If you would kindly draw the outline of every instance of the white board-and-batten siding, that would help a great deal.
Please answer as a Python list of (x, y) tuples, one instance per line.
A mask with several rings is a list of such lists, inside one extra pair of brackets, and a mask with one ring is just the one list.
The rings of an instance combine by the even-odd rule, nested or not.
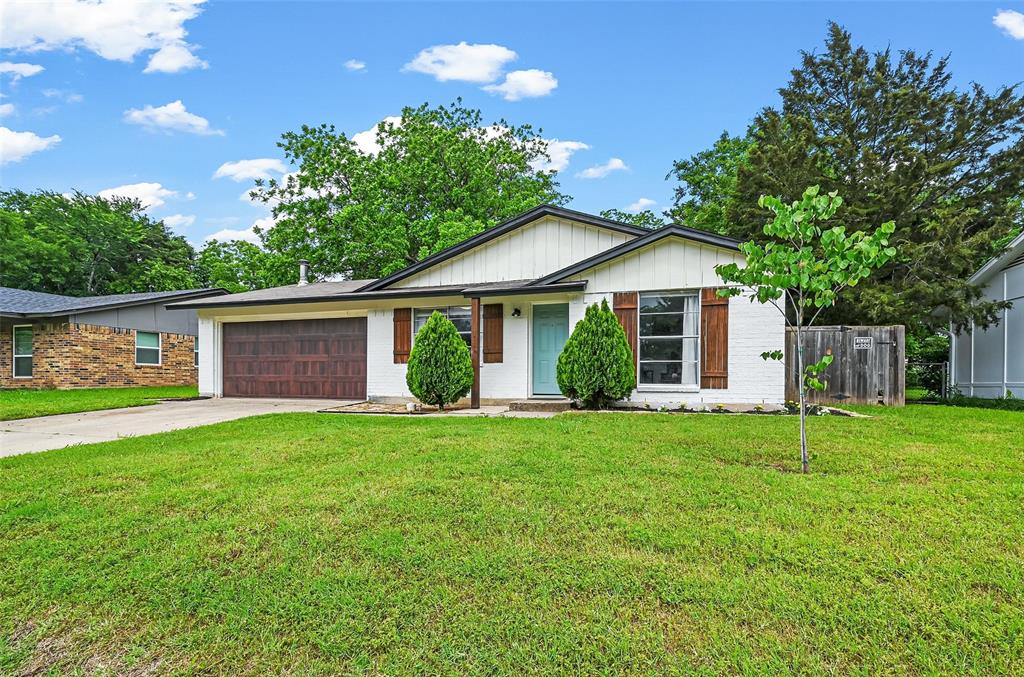
[(636, 236), (562, 219), (547, 217), (523, 226), (394, 284), (394, 288), (486, 283), (535, 279), (566, 267), (634, 238)]
[(588, 280), (587, 292), (601, 292), (688, 289), (722, 286), (722, 281), (715, 270), (715, 266), (734, 262), (742, 266), (744, 260), (741, 253), (685, 240), (675, 237), (669, 237), (572, 276), (570, 280)]

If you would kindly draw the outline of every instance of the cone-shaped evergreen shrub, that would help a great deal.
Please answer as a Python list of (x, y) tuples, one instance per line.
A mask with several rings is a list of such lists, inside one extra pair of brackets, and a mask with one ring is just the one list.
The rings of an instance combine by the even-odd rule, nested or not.
[(635, 372), (632, 353), (625, 333), (606, 301), (602, 301), (601, 305), (594, 304), (587, 308), (584, 319), (577, 324), (558, 359), (556, 376), (561, 392), (568, 398), (580, 401), (586, 408), (602, 408), (613, 402), (627, 397), (635, 386)]
[(435, 405), (441, 409), (463, 397), (470, 391), (473, 380), (473, 368), (469, 349), (452, 322), (436, 310), (416, 335), (409, 359), (406, 380), (411, 393), (424, 404)]

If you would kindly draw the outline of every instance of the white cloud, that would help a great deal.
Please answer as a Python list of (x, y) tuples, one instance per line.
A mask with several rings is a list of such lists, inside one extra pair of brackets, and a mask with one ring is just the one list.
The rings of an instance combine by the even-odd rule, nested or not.
[(273, 216), (268, 216), (256, 220), (249, 228), (243, 229), (231, 229), (227, 228), (220, 230), (205, 237), (205, 241), (218, 240), (224, 242), (234, 240), (242, 240), (256, 244), (260, 244), (260, 238), (255, 229), (263, 231), (269, 230), (275, 223)]
[(168, 132), (173, 131), (181, 131), (201, 135), (224, 135), (224, 131), (211, 128), (208, 120), (187, 111), (181, 100), (177, 100), (163, 106), (155, 107), (148, 105), (141, 109), (130, 109), (124, 112), (124, 120), (131, 124), (138, 124), (152, 131), (163, 130)]
[(150, 0), (144, 3), (125, 0), (39, 0), (32, 2), (5, 2), (4, 30), (0, 34), (0, 48), (32, 52), (62, 49), (86, 49), (108, 60), (131, 61), (141, 52), (154, 52), (145, 72), (174, 72), (188, 68), (205, 67), (205, 63), (191, 54), (189, 45), (185, 41), (187, 34), (183, 24), (199, 15), (204, 0)]
[(464, 41), (454, 45), (439, 45), (430, 47), (421, 51), (408, 63), (404, 66), (402, 70), (428, 74), (443, 82), (453, 80), (481, 83), (489, 83), (495, 81), (500, 75), (505, 65), (517, 58), (517, 54), (506, 47), (494, 44), (468, 44)]
[(1018, 40), (1024, 40), (1024, 13), (1012, 10), (999, 10), (993, 18), (993, 24), (1001, 29), (1007, 35)]
[(176, 41), (162, 47), (151, 56), (143, 73), (175, 73), (198, 68), (203, 69), (208, 68), (208, 63), (194, 55), (191, 50), (195, 47), (182, 41)]
[(27, 63), (15, 63), (6, 61), (0, 63), (0, 74), (10, 74), (13, 80), (17, 80), (23, 77), (29, 77), (37, 74), (45, 70), (43, 66)]
[(174, 214), (161, 219), (166, 225), (172, 228), (186, 228), (192, 225), (195, 221), (196, 217), (193, 215)]
[(114, 197), (133, 198), (140, 200), (143, 209), (147, 210), (165, 205), (165, 198), (175, 197), (179, 194), (175, 191), (164, 188), (160, 183), (150, 182), (142, 183), (130, 184), (99, 191), (98, 196), (109, 199)]
[(607, 162), (602, 165), (593, 166), (583, 170), (576, 174), (577, 178), (588, 179), (597, 179), (604, 178), (614, 171), (625, 171), (630, 168), (619, 158), (610, 158)]
[(547, 152), (549, 159), (538, 160), (531, 163), (534, 169), (538, 171), (563, 171), (568, 165), (572, 155), (576, 152), (582, 150), (589, 150), (590, 146), (585, 143), (577, 141), (562, 141), (558, 139), (547, 140)]
[(48, 88), (41, 91), (44, 97), (49, 98), (56, 98), (68, 103), (81, 103), (84, 99), (83, 95), (78, 93), (59, 89)]
[(61, 137), (57, 135), (46, 137), (41, 137), (31, 132), (17, 132), (4, 127), (0, 127), (0, 165), (17, 162), (37, 152), (48, 149), (61, 141)]
[(626, 211), (637, 213), (643, 211), (655, 205), (656, 201), (645, 197), (641, 197), (635, 202), (626, 207)]
[(506, 101), (517, 101), (523, 98), (539, 97), (548, 95), (558, 86), (558, 82), (551, 72), (536, 69), (513, 71), (507, 74), (503, 82), (499, 84), (488, 85), (482, 88), (489, 93), (501, 94)]
[(237, 182), (245, 180), (264, 179), (269, 179), (272, 173), (283, 173), (287, 170), (282, 160), (271, 158), (260, 158), (223, 163), (214, 173), (213, 178), (229, 178)]
[(386, 116), (380, 123), (374, 124), (371, 128), (355, 134), (351, 136), (351, 141), (353, 141), (360, 152), (369, 155), (375, 155), (381, 150), (381, 146), (377, 142), (376, 135), (379, 124), (391, 124), (397, 126), (401, 123), (401, 116)]
[(360, 71), (365, 70), (366, 66), (365, 62), (355, 59), (349, 59), (343, 64), (346, 69), (350, 71)]
[(5, 103), (7, 104), (0, 104), (0, 117), (7, 116), (13, 114), (15, 110), (15, 104)]

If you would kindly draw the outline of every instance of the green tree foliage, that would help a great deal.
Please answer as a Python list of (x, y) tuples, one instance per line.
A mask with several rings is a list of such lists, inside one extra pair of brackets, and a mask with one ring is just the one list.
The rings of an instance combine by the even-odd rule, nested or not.
[[(214, 240), (207, 243), (198, 254), (198, 266), (206, 286), (219, 287), (234, 293), (267, 287), (273, 285), (271, 281), (279, 268), (283, 271), (283, 266), (274, 265), (274, 257), (256, 245), (246, 241), (238, 240), (223, 242)], [(294, 284), (297, 279), (297, 261), (291, 267), (291, 277), (280, 284)]]
[(567, 198), (558, 191), (553, 171), (539, 169), (548, 158), (546, 142), (529, 126), (512, 126), (503, 121), (485, 126), (480, 111), (467, 108), (458, 100), (451, 106), (404, 108), (400, 120), (382, 122), (376, 129), (377, 151), (364, 154), (349, 137), (326, 124), (284, 134), (279, 146), (298, 170), (279, 181), (259, 182), (254, 195), (273, 207), (276, 225), (261, 235), (266, 249), (276, 257), (275, 274), (282, 277), (295, 260), (306, 258), (319, 276), (340, 274), (356, 278), (377, 277), (391, 273), (541, 203), (563, 204)]
[(675, 191), (674, 204), (667, 214), (677, 223), (726, 235), (733, 235), (733, 229), (729, 222), (731, 212), (735, 210), (737, 194), (737, 171), (746, 164), (752, 144), (748, 137), (733, 137), (724, 131), (711, 148), (700, 152), (688, 159), (675, 162), (667, 178), (674, 178), (680, 183)]
[(108, 199), (77, 193), (66, 195), (45, 191), (30, 193), (18, 190), (0, 191), (0, 286), (76, 296), (185, 289), (199, 286), (201, 276), (197, 268), (194, 250), (183, 237), (174, 235), (164, 224), (145, 215), (138, 200), (119, 198)]
[[(837, 191), (845, 197), (844, 221), (850, 230), (862, 230), (892, 219), (899, 225), (891, 238), (901, 253), (855, 290), (848, 290), (822, 315), (828, 322), (854, 324), (903, 323), (913, 331), (939, 327), (951, 318), (960, 327), (973, 320), (983, 326), (991, 322), (1002, 304), (984, 301), (967, 279), (1024, 223), (1021, 200), (1024, 177), (1024, 100), (1015, 87), (1003, 87), (990, 94), (977, 84), (961, 91), (953, 86), (948, 59), (889, 50), (873, 53), (852, 44), (850, 34), (832, 23), (824, 51), (804, 53), (788, 84), (780, 90), (782, 108), (767, 107), (756, 116), (749, 132), (751, 144), (745, 160), (737, 166), (735, 194), (696, 196), (693, 208), (714, 211), (719, 204), (726, 212), (724, 233), (742, 239), (763, 239), (758, 199), (763, 193), (798, 200), (805, 186), (820, 185), (823, 191)], [(686, 180), (686, 190), (714, 177), (710, 171)], [(950, 311), (947, 317), (933, 312), (942, 306)]]
[[(870, 234), (864, 229), (851, 232), (833, 220), (843, 201), (835, 192), (819, 196), (819, 186), (812, 186), (804, 191), (800, 200), (788, 204), (776, 197), (762, 196), (758, 203), (773, 212), (774, 218), (763, 226), (766, 244), (750, 241), (740, 244), (746, 260), (743, 267), (733, 263), (716, 266), (716, 271), (725, 282), (732, 282), (754, 290), (751, 301), (774, 304), (797, 333), (797, 372), (800, 376), (799, 399), (801, 461), (803, 472), (810, 472), (806, 435), (806, 394), (810, 388), (823, 389), (824, 385), (818, 377), (831, 364), (832, 356), (821, 356), (814, 364), (808, 364), (803, 348), (803, 328), (813, 325), (823, 311), (833, 306), (844, 289), (855, 287), (896, 256), (897, 250), (889, 245), (888, 239), (896, 229), (891, 221), (882, 224)], [(735, 296), (742, 293), (742, 287), (727, 287), (719, 291), (720, 296)], [(780, 360), (784, 357), (780, 348), (762, 353), (763, 358)]]
[(407, 385), (414, 396), (425, 404), (436, 406), (441, 409), (469, 393), (473, 382), (473, 367), (469, 349), (452, 322), (436, 310), (416, 335), (409, 359), (406, 377)]
[(628, 212), (617, 209), (608, 209), (600, 212), (600, 215), (604, 218), (645, 228), (656, 229), (665, 225), (665, 221), (662, 217), (651, 210), (645, 210), (638, 212)]
[(609, 308), (606, 299), (600, 305), (594, 304), (588, 307), (584, 318), (576, 325), (557, 361), (556, 374), (558, 384), (562, 394), (571, 399), (579, 401), (587, 408), (602, 408), (629, 395), (635, 386), (636, 380), (633, 356), (626, 335), (615, 315)]

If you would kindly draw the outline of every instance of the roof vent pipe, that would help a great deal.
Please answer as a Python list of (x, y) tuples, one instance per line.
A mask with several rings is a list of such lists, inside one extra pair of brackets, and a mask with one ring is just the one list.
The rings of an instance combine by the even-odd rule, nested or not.
[(309, 264), (308, 260), (303, 259), (298, 261), (299, 267), (299, 275), (298, 286), (308, 285), (308, 270)]

